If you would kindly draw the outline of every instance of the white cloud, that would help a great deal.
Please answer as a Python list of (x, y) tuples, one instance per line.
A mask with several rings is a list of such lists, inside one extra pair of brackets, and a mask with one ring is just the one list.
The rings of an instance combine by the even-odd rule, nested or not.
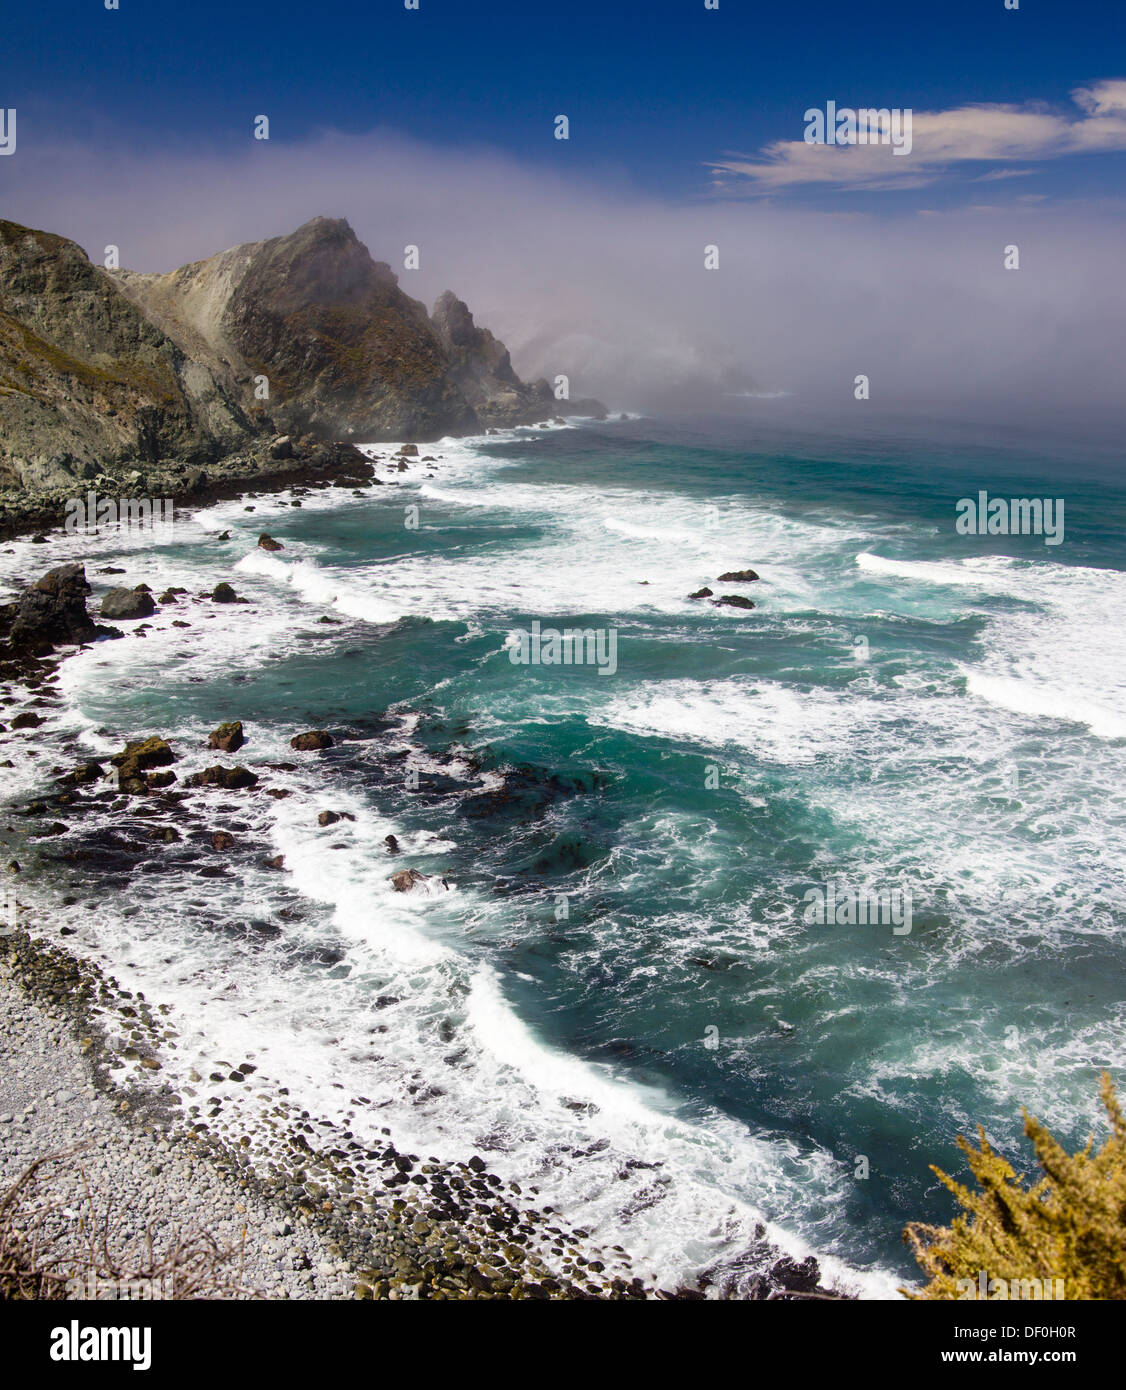
[(890, 145), (845, 145), (807, 144), (804, 139), (771, 142), (756, 156), (730, 155), (711, 163), (719, 186), (729, 189), (748, 184), (762, 192), (804, 185), (826, 185), (869, 191), (915, 188), (932, 184), (959, 165), (982, 162), (1038, 161), (1085, 153), (1126, 151), (1126, 79), (1110, 79), (1073, 90), (1072, 97), (1081, 114), (1061, 113), (1033, 104), (973, 104), (942, 111), (912, 112), (912, 146), (909, 154), (895, 153)]

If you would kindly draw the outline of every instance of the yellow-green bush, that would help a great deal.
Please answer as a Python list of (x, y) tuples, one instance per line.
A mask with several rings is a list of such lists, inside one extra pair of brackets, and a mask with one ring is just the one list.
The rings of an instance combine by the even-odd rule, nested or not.
[(908, 1298), (934, 1300), (991, 1297), (1037, 1297), (1036, 1288), (1047, 1288), (1047, 1296), (1078, 1300), (1126, 1299), (1126, 1123), (1109, 1074), (1103, 1073), (1099, 1091), (1110, 1120), (1111, 1133), (1096, 1153), (1093, 1138), (1076, 1154), (1067, 1153), (1044, 1126), (1025, 1111), (1025, 1132), (1032, 1142), (1043, 1176), (1031, 1186), (989, 1144), (979, 1126), (980, 1150), (959, 1135), (958, 1142), (979, 1185), (979, 1192), (963, 1186), (937, 1168), (932, 1169), (964, 1208), (947, 1228), (910, 1223), (903, 1235), (930, 1282), (920, 1290), (902, 1290)]

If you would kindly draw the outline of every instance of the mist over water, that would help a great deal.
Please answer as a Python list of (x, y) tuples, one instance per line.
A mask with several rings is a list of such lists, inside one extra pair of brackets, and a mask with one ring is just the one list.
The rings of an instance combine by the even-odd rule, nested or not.
[[(587, 424), (435, 445), (438, 464), (360, 497), (317, 494), (298, 512), (268, 498), (220, 505), (184, 524), (171, 545), (121, 552), (112, 536), (97, 544), (98, 562), (124, 552), (131, 581), (201, 590), (229, 578), (254, 608), (176, 631), (162, 617), (145, 641), (99, 644), (63, 665), (67, 711), (40, 735), (72, 734), (95, 753), (147, 732), (167, 733), (189, 773), (208, 762), (204, 734), (223, 718), (246, 722), (248, 766), (298, 760), (285, 801), (207, 793), (212, 819), (286, 857), (285, 875), (261, 871), (258, 850), (212, 879), (165, 852), (159, 877), (86, 884), (101, 910), (54, 909), (125, 982), (174, 1005), (201, 1060), (222, 1044), (323, 1112), (369, 1097), (351, 1128), (388, 1126), (418, 1151), (459, 1157), (470, 1147), (666, 1279), (739, 1256), (761, 1220), (788, 1250), (816, 1252), (865, 1293), (884, 1296), (913, 1271), (899, 1237), (905, 1220), (949, 1217), (927, 1164), (960, 1172), (954, 1136), (981, 1122), (996, 1145), (1019, 1155), (1021, 1104), (1078, 1145), (1095, 1119), (1095, 1076), (1124, 1065), (1121, 990), (1126, 903), (1116, 866), (1126, 850), (1126, 651), (1115, 620), (1125, 598), (1124, 497), (1112, 450), (881, 419), (843, 434), (785, 398), (739, 403), (730, 414)], [(994, 495), (1067, 497), (1067, 540), (955, 534), (955, 502), (984, 486)], [(514, 664), (510, 636), (534, 622), (616, 630), (619, 670)], [(805, 921), (805, 892), (826, 884), (911, 889), (912, 930)], [(445, 877), (453, 890), (423, 897), (393, 893), (387, 875), (406, 865)], [(295, 760), (287, 739), (305, 726), (343, 731), (338, 748)], [(718, 608), (686, 596), (703, 586), (753, 597), (753, 611)], [(27, 573), (34, 554), (18, 543), (3, 573)], [(326, 805), (356, 816), (325, 831), (316, 820)], [(719, 573), (751, 566), (760, 581), (719, 584)], [(254, 547), (263, 526), (287, 547), (270, 556)], [(421, 507), (418, 530), (403, 526), (408, 503)]]

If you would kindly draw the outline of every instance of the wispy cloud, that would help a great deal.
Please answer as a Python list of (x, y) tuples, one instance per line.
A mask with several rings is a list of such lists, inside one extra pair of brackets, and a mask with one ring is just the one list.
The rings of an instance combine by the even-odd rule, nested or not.
[(816, 144), (803, 139), (774, 141), (755, 155), (730, 154), (710, 164), (717, 189), (769, 192), (805, 185), (825, 185), (867, 191), (910, 189), (934, 184), (947, 174), (969, 164), (1051, 160), (1071, 155), (1126, 151), (1126, 79), (1107, 79), (1071, 92), (1077, 111), (1053, 111), (1039, 104), (972, 104), (941, 111), (912, 112), (912, 147), (906, 156), (886, 144)]

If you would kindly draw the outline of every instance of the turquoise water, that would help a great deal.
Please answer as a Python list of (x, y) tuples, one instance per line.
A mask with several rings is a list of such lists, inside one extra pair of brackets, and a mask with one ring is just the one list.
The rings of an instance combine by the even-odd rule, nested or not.
[[(264, 1067), (324, 1108), (337, 1084), (372, 1101), (349, 1111), (354, 1127), (390, 1125), (436, 1153), (475, 1147), (667, 1277), (739, 1255), (758, 1219), (794, 1250), (812, 1249), (880, 1294), (914, 1271), (899, 1236), (905, 1221), (950, 1215), (929, 1163), (961, 1172), (954, 1137), (979, 1122), (1002, 1149), (1019, 1153), (1021, 1104), (1079, 1141), (1095, 1119), (1098, 1070), (1126, 1077), (1123, 1018), (1126, 713), (1124, 496), (1112, 451), (884, 424), (843, 434), (764, 406), (738, 420), (621, 421), (423, 446), (438, 461), (382, 477), (397, 486), (310, 496), (300, 511), (267, 497), (212, 508), (157, 545), (105, 539), (97, 557), (125, 553), (132, 581), (201, 589), (228, 577), (252, 607), (188, 612), (193, 627), (96, 647), (63, 668), (69, 709), (59, 728), (95, 751), (158, 730), (191, 754), (180, 773), (208, 763), (201, 735), (221, 719), (242, 718), (251, 737), (240, 761), (297, 763), (266, 778), (290, 798), (210, 796), (208, 824), (236, 825), (247, 852), (217, 878), (163, 846), (80, 920), (84, 943), (193, 1022), (201, 1057), (213, 1038), (256, 1047)], [(1066, 538), (957, 535), (954, 504), (982, 488), (997, 496), (1065, 498)], [(535, 623), (616, 633), (617, 668), (514, 664), (514, 633)], [(805, 894), (833, 882), (838, 897), (867, 888), (908, 894), (911, 928), (808, 922)], [(409, 865), (452, 884), (427, 896), (393, 894), (387, 874)], [(340, 740), (327, 754), (291, 754), (291, 733), (328, 727)], [(703, 584), (754, 598), (753, 612), (687, 600)], [(328, 805), (357, 818), (323, 831), (314, 812)], [(265, 844), (287, 856), (284, 875), (260, 870)], [(718, 584), (719, 573), (752, 566), (760, 581)], [(287, 547), (272, 556), (253, 548), (263, 527)]]

